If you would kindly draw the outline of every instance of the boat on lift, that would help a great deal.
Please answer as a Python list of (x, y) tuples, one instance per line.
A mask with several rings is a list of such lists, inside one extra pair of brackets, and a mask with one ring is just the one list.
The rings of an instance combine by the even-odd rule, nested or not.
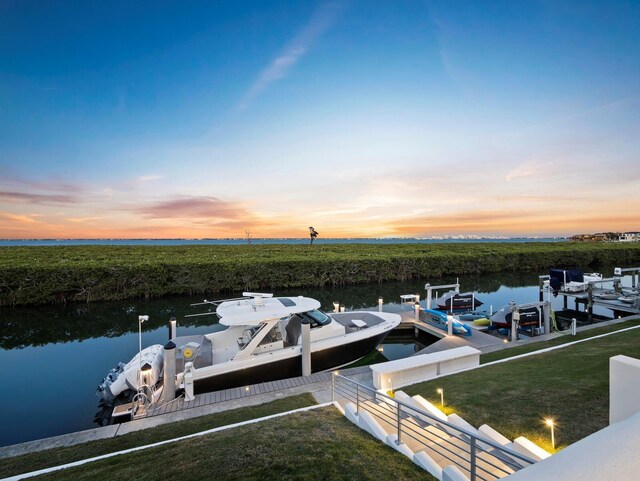
[(455, 290), (451, 290), (435, 300), (435, 303), (439, 309), (451, 311), (468, 310), (474, 310), (485, 303), (476, 298), (474, 292), (467, 292), (461, 293)]
[[(535, 306), (528, 307), (524, 305), (518, 308), (518, 311), (520, 316), (519, 325), (522, 326), (533, 326), (542, 325), (543, 315), (543, 311), (541, 307)], [(491, 325), (496, 328), (506, 328), (510, 330), (513, 318), (512, 304), (508, 304), (496, 312), (489, 318)]]
[[(186, 372), (193, 384), (195, 394), (300, 376), (302, 372), (302, 324), (310, 324), (310, 355), (312, 372), (319, 372), (338, 368), (356, 361), (375, 349), (400, 322), (400, 316), (392, 313), (361, 311), (328, 314), (322, 311), (317, 300), (306, 297), (275, 297), (271, 294), (257, 293), (243, 293), (243, 298), (199, 303), (210, 307), (210, 312), (194, 315), (217, 315), (218, 323), (226, 328), (212, 333), (196, 336), (176, 337), (173, 341), (177, 347), (176, 379), (163, 381), (168, 386), (174, 381), (177, 388), (184, 388)], [(100, 385), (98, 393), (107, 403), (120, 396), (136, 393), (139, 387), (136, 381), (140, 363), (137, 355), (127, 366), (119, 365)], [(146, 349), (162, 352), (163, 346), (156, 345)]]

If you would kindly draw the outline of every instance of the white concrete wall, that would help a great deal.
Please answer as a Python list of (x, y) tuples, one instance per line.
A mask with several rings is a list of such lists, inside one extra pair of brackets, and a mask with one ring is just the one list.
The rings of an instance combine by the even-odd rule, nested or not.
[(610, 411), (609, 422), (612, 424), (623, 420), (634, 414), (640, 410), (640, 360), (626, 356), (620, 355), (610, 358)]
[(640, 412), (622, 421), (609, 426), (565, 448), (552, 456), (507, 477), (502, 479), (510, 481), (607, 481), (638, 481), (640, 471)]
[(433, 379), (440, 375), (448, 374), (462, 370), (478, 367), (480, 351), (468, 346), (460, 347), (434, 353), (420, 355), (398, 360), (372, 365), (373, 382), (376, 389), (386, 391)]

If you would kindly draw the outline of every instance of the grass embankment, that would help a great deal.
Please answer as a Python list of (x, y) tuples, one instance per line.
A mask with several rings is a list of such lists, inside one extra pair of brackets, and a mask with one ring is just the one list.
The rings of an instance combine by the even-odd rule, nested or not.
[[(440, 401), (436, 388), (444, 388), (447, 415), (455, 412), (476, 427), (486, 423), (511, 439), (523, 435), (552, 453), (549, 430), (543, 423), (543, 418), (550, 417), (556, 420), (556, 445), (558, 449), (575, 442), (607, 426), (609, 411), (609, 358), (619, 354), (640, 358), (640, 328), (553, 351), (478, 369), (411, 386), (404, 389), (410, 395), (419, 394), (439, 406)], [(482, 363), (571, 341), (577, 338), (568, 336), (559, 340), (544, 342), (483, 356)], [(580, 337), (591, 337), (597, 334), (636, 325), (637, 321), (582, 333)]]
[(133, 453), (42, 476), (37, 479), (120, 479), (155, 480), (160, 472), (163, 479), (214, 479), (232, 480), (236, 479), (277, 480), (304, 479), (314, 480), (341, 479), (349, 480), (382, 479), (416, 480), (435, 481), (435, 479), (416, 466), (409, 460), (350, 423), (333, 407), (291, 415)]
[(333, 285), (400, 280), (506, 271), (542, 271), (550, 267), (594, 267), (614, 264), (629, 265), (640, 261), (640, 244), (596, 244), (559, 242), (548, 243), (411, 244), (368, 244), (205, 246), (66, 246), (44, 247), (0, 247), (0, 305), (36, 304), (75, 301), (112, 300), (170, 295), (218, 293), (224, 291), (250, 290)]
[(111, 438), (98, 440), (65, 447), (59, 447), (4, 459), (0, 459), (0, 478), (22, 473), (60, 465), (92, 457), (136, 447), (203, 431), (214, 428), (317, 404), (311, 394), (306, 393), (301, 395), (289, 397), (260, 405), (236, 409), (163, 425)]

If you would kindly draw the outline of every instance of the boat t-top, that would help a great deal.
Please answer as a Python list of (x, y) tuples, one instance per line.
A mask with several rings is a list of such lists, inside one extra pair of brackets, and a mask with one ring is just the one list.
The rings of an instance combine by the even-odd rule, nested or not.
[[(172, 340), (177, 348), (176, 371), (175, 379), (163, 379), (165, 374), (149, 367), (162, 365), (163, 347), (159, 345), (151, 346), (143, 350), (126, 365), (121, 363), (109, 373), (98, 389), (99, 395), (108, 403), (120, 396), (131, 396), (139, 391), (141, 380), (154, 387), (151, 391), (158, 392), (167, 385), (178, 390), (185, 387), (185, 380), (192, 382), (195, 394), (299, 376), (302, 374), (303, 324), (309, 324), (311, 372), (319, 372), (338, 368), (356, 361), (375, 349), (400, 322), (400, 316), (392, 313), (361, 311), (328, 314), (320, 310), (320, 302), (309, 297), (275, 297), (271, 294), (257, 293), (244, 293), (242, 298), (217, 301), (206, 301), (198, 305), (207, 305), (226, 329), (198, 336), (177, 337)], [(151, 378), (140, 376), (141, 371), (148, 372)]]

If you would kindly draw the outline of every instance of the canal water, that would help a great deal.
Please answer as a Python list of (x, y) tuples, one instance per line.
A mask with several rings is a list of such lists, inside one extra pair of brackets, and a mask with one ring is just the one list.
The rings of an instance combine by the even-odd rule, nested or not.
[[(225, 328), (215, 322), (215, 316), (183, 317), (203, 310), (189, 305), (203, 300), (195, 297), (174, 297), (147, 301), (131, 300), (118, 302), (31, 307), (7, 308), (0, 309), (0, 383), (3, 387), (0, 402), (1, 423), (0, 446), (97, 427), (93, 420), (99, 404), (94, 390), (107, 372), (119, 362), (127, 362), (138, 352), (138, 315), (149, 315), (149, 320), (143, 324), (142, 339), (143, 346), (166, 342), (168, 338), (167, 322), (172, 316), (178, 319), (178, 336), (206, 333)], [(377, 310), (379, 297), (384, 298), (384, 310), (398, 310), (401, 294), (419, 294), (425, 298), (424, 281), (417, 282), (390, 282), (378, 284), (276, 291), (275, 295), (303, 295), (319, 299), (324, 310), (331, 311), (336, 300), (348, 310), (363, 309)], [(493, 306), (494, 311), (513, 301), (522, 303), (538, 301), (538, 273), (499, 273), (461, 279), (461, 291), (475, 291), (486, 307)], [(373, 353), (370, 360), (375, 362), (406, 357), (433, 341), (423, 338), (418, 341), (390, 336), (383, 346), (382, 353)], [(447, 284), (456, 282), (455, 278), (429, 279), (430, 284)], [(553, 302), (554, 310), (562, 307), (558, 297)], [(229, 293), (226, 297), (236, 297), (241, 293)]]

